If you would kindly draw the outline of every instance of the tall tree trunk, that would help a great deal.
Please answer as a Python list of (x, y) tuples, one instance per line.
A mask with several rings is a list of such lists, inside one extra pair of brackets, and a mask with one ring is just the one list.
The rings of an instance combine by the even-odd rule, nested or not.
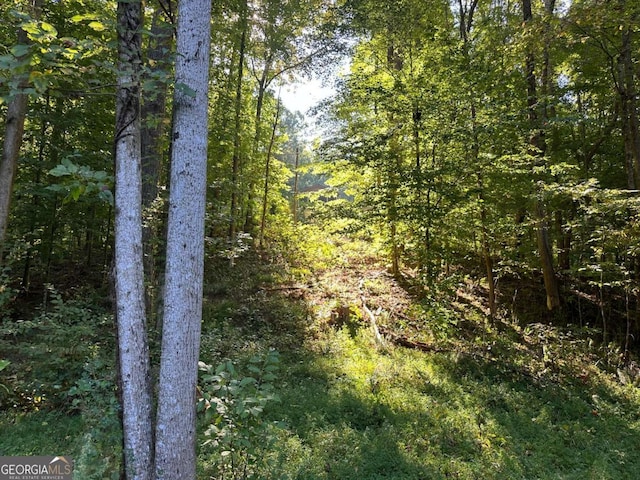
[(281, 100), (278, 98), (275, 116), (266, 158), (265, 173), (262, 206), (260, 229), (260, 237), (259, 244), (261, 248), (263, 246), (266, 221), (266, 216), (268, 200), (269, 182), (271, 160), (273, 147), (275, 142), (276, 133), (279, 121), (281, 106)]
[(235, 104), (234, 127), (234, 138), (232, 162), (231, 182), (232, 184), (230, 212), (229, 239), (234, 244), (237, 230), (237, 219), (239, 211), (240, 184), (241, 154), (241, 122), (242, 100), (242, 91), (246, 44), (247, 30), (248, 26), (246, 1), (243, 1), (243, 7), (241, 13), (242, 30), (239, 48), (238, 70), (237, 79)]
[(292, 206), (292, 213), (294, 224), (298, 222), (298, 206), (299, 172), (299, 148), (300, 147), (296, 146), (295, 151), (294, 186)]
[(622, 35), (622, 44), (619, 59), (619, 74), (618, 87), (621, 103), (621, 111), (625, 156), (625, 164), (627, 172), (628, 184), (628, 189), (637, 189), (640, 185), (640, 131), (638, 118), (637, 99), (635, 80), (635, 71), (632, 44), (633, 29), (627, 25)]
[(151, 480), (153, 471), (153, 437), (149, 355), (146, 331), (142, 237), (140, 119), (140, 83), (142, 10), (141, 1), (118, 2), (118, 43), (119, 47), (118, 84), (116, 102), (115, 175), (116, 179), (115, 200), (115, 275), (116, 311), (118, 330), (120, 377), (123, 413), (124, 460), (127, 479)]
[(211, 0), (181, 0), (178, 6), (177, 47), (175, 74), (176, 85), (184, 85), (185, 89), (176, 89), (174, 96), (174, 118), (167, 242), (164, 312), (156, 432), (156, 479), (191, 480), (196, 479), (196, 392), (202, 311), (202, 296), (204, 261), (204, 242), (208, 133), (208, 83), (210, 43)]
[[(151, 322), (155, 318), (157, 309), (156, 294), (160, 283), (156, 269), (158, 242), (155, 237), (163, 235), (164, 229), (153, 219), (159, 215), (154, 209), (154, 203), (158, 196), (158, 187), (163, 167), (164, 139), (166, 128), (166, 101), (168, 81), (161, 80), (154, 83), (152, 91), (142, 91), (141, 119), (142, 194), (143, 224), (144, 273), (147, 286), (146, 295), (147, 312)], [(164, 74), (167, 79), (170, 66), (166, 56), (170, 53), (173, 36), (173, 28), (162, 18), (165, 13), (158, 7), (153, 16), (146, 61), (150, 77), (160, 77)], [(172, 0), (167, 0), (166, 10), (172, 12)]]
[[(537, 194), (535, 208), (537, 245), (543, 274), (544, 283), (547, 299), (547, 308), (552, 311), (560, 306), (560, 297), (558, 283), (554, 268), (552, 251), (548, 233), (548, 224), (543, 200)], [(531, 131), (529, 140), (531, 155), (543, 162), (546, 150), (546, 142), (544, 132), (540, 127), (539, 123), (537, 89), (537, 82), (535, 72), (535, 56), (531, 47), (529, 47), (525, 59), (525, 70), (527, 89), (527, 97), (528, 115)], [(523, 12), (523, 18), (526, 26), (532, 19), (531, 0), (522, 0)]]
[[(262, 133), (262, 115), (264, 104), (264, 100), (267, 89), (270, 83), (269, 76), (271, 69), (271, 57), (266, 59), (261, 75), (258, 79), (258, 88), (256, 100), (255, 125), (254, 137), (253, 141), (251, 162), (258, 163), (260, 140)], [(254, 186), (252, 180), (248, 188), (244, 232), (251, 233), (253, 229)], [(262, 243), (262, 237), (259, 242)], [(260, 235), (263, 234), (261, 229)]]
[[(28, 83), (27, 76), (23, 74), (19, 80), (19, 90), (8, 103), (5, 124), (4, 141), (0, 166), (0, 264), (2, 264), (5, 238), (7, 232), (13, 187), (19, 154), (23, 139), (24, 127), (28, 103), (28, 96), (20, 91), (27, 87)], [(23, 45), (28, 44), (27, 33), (21, 28), (18, 32), (18, 44)]]
[[(471, 151), (471, 162), (478, 167), (476, 171), (478, 190), (478, 196), (480, 211), (481, 247), (481, 257), (485, 268), (488, 290), (488, 299), (491, 318), (495, 317), (497, 310), (495, 288), (495, 281), (493, 269), (493, 260), (490, 247), (486, 205), (484, 195), (484, 184), (483, 180), (484, 174), (483, 167), (480, 161), (480, 143), (478, 131), (475, 92), (472, 91), (470, 96), (471, 134), (472, 138)], [(465, 60), (465, 67), (470, 70), (471, 66), (470, 41), (469, 36), (473, 27), (473, 19), (479, 0), (472, 0), (468, 3), (458, 0), (460, 19), (459, 23), (460, 35), (463, 45)]]
[[(41, 183), (41, 179), (43, 172), (43, 167), (45, 164), (47, 140), (47, 131), (49, 124), (49, 119), (51, 115), (51, 97), (47, 91), (44, 116), (41, 120), (40, 131), (38, 141), (38, 163), (35, 174), (34, 183), (38, 188)], [(25, 263), (23, 272), (23, 276), (21, 286), (27, 293), (30, 287), (30, 272), (32, 260), (34, 253), (33, 251), (34, 243), (37, 237), (36, 228), (36, 216), (32, 215), (30, 219), (28, 246), (26, 253)], [(35, 211), (41, 207), (41, 200), (38, 195), (33, 195), (32, 200)]]

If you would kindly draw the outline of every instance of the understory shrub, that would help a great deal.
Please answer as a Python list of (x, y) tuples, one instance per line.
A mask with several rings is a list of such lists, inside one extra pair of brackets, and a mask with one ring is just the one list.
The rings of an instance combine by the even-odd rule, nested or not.
[(230, 360), (225, 360), (215, 367), (200, 362), (201, 378), (201, 396), (198, 403), (198, 411), (203, 415), (206, 426), (204, 433), (206, 439), (202, 446), (208, 471), (214, 478), (239, 480), (259, 477), (259, 471), (268, 471), (269, 450), (276, 441), (279, 425), (265, 419), (265, 408), (271, 403), (279, 400), (275, 390), (274, 383), (280, 360), (278, 351), (270, 350), (265, 354), (252, 356), (244, 368)]

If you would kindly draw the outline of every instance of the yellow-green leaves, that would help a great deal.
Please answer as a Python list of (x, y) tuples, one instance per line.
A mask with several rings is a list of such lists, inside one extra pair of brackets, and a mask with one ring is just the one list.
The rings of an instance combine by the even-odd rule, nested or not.
[(95, 15), (91, 14), (78, 14), (80, 15), (75, 15), (70, 19), (74, 23), (81, 23), (90, 20), (87, 26), (91, 29), (97, 32), (102, 32), (107, 30), (107, 26)]
[(97, 21), (93, 21), (88, 24), (89, 28), (90, 28), (96, 31), (101, 32), (105, 30), (106, 30), (106, 26), (101, 22)]
[(50, 23), (42, 21), (29, 21), (21, 25), (22, 30), (26, 32), (29, 39), (38, 43), (43, 43), (50, 42), (57, 38), (58, 32), (56, 28)]

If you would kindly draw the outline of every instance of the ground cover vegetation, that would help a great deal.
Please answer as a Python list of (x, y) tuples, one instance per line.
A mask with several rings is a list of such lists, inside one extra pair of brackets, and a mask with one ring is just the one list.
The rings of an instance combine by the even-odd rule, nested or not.
[[(626, 0), (413, 1), (238, 1), (212, 3), (210, 60), (204, 89), (188, 76), (196, 70), (181, 39), (178, 12), (197, 5), (189, 0), (147, 2), (12, 0), (0, 6), (0, 115), (5, 119), (0, 186), (0, 455), (69, 454), (75, 459), (77, 478), (163, 478), (177, 463), (166, 457), (165, 443), (182, 442), (184, 470), (201, 478), (238, 479), (636, 478), (640, 469), (640, 366), (640, 270), (639, 239), (640, 125), (638, 121), (639, 5)], [(129, 411), (143, 405), (154, 423), (152, 398), (158, 397), (160, 432), (171, 369), (177, 365), (198, 385), (180, 408), (184, 431), (153, 446), (128, 426)], [(347, 58), (349, 67), (335, 78), (336, 93), (312, 111), (323, 136), (308, 139), (305, 114), (286, 109), (279, 92), (296, 78), (327, 75)], [(183, 182), (205, 158), (207, 179), (201, 193)], [(142, 383), (132, 389), (118, 374), (132, 363)], [(197, 140), (184, 142), (191, 128), (202, 128)], [(201, 269), (204, 251), (204, 282), (188, 275)], [(179, 328), (178, 316), (202, 329)], [(135, 352), (139, 363), (121, 352)]]

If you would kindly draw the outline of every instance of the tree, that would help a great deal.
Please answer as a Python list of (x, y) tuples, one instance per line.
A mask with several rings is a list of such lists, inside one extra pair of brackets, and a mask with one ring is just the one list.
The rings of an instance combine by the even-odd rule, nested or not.
[(177, 50), (175, 73), (174, 117), (169, 206), (164, 312), (156, 432), (156, 455), (155, 474), (157, 479), (195, 479), (196, 391), (202, 307), (202, 292), (204, 261), (204, 220), (206, 197), (207, 152), (208, 138), (208, 72), (209, 68), (211, 4), (210, 0), (181, 0), (178, 5)]
[[(548, 225), (545, 206), (541, 197), (541, 193), (537, 193), (535, 201), (536, 233), (538, 250), (542, 269), (548, 309), (553, 310), (560, 306), (560, 297), (558, 283), (553, 264), (553, 257), (548, 232)], [(525, 61), (525, 66), (528, 118), (531, 130), (529, 139), (530, 153), (533, 158), (545, 163), (545, 155), (547, 147), (543, 129), (540, 124), (539, 102), (537, 92), (537, 81), (535, 69), (535, 57), (531, 46), (528, 46)], [(522, 0), (523, 18), (525, 27), (531, 23), (533, 18), (531, 0)], [(550, 1), (549, 8), (553, 12), (553, 0)]]
[(278, 98), (275, 117), (274, 120), (269, 144), (267, 149), (264, 179), (264, 186), (262, 200), (262, 207), (259, 238), (259, 246), (262, 247), (264, 242), (265, 229), (270, 181), (270, 176), (271, 158), (276, 137), (276, 134), (279, 124), (281, 108), (281, 100), (279, 96)]
[(118, 328), (120, 380), (123, 415), (124, 449), (125, 470), (128, 479), (147, 480), (152, 478), (153, 450), (152, 407), (150, 377), (150, 362), (146, 329), (142, 232), (142, 192), (140, 126), (140, 86), (142, 9), (140, 1), (118, 2), (118, 37), (119, 53), (115, 148), (116, 152), (115, 237), (115, 271), (116, 313)]
[[(18, 72), (15, 81), (18, 87), (12, 94), (7, 110), (2, 155), (0, 159), (0, 264), (2, 260), (4, 242), (7, 230), (11, 200), (19, 153), (21, 148), (28, 103), (28, 95), (23, 90), (28, 86), (28, 75), (23, 72)], [(29, 50), (27, 32), (21, 27), (18, 31), (18, 42), (12, 51), (19, 61), (27, 59)], [(42, 0), (32, 0), (31, 5), (32, 15), (36, 20), (40, 15)]]
[(166, 144), (167, 116), (167, 94), (170, 77), (172, 59), (170, 55), (173, 41), (173, 14), (174, 4), (173, 0), (159, 0), (160, 6), (154, 9), (148, 42), (146, 46), (145, 71), (143, 83), (141, 106), (141, 140), (142, 174), (143, 240), (145, 277), (147, 284), (147, 308), (150, 320), (156, 316), (157, 287), (160, 282), (156, 268), (159, 245), (163, 245), (155, 237), (164, 238), (164, 224), (155, 217), (165, 218), (165, 215), (158, 215), (159, 184), (162, 179), (164, 151)]
[(231, 182), (231, 199), (230, 210), (229, 239), (232, 245), (235, 241), (239, 212), (240, 182), (241, 160), (241, 144), (242, 138), (241, 133), (243, 72), (244, 68), (247, 39), (248, 25), (248, 8), (246, 0), (241, 0), (241, 4), (239, 22), (241, 30), (241, 36), (239, 42), (238, 67), (235, 93), (234, 112), (233, 155), (232, 159)]

